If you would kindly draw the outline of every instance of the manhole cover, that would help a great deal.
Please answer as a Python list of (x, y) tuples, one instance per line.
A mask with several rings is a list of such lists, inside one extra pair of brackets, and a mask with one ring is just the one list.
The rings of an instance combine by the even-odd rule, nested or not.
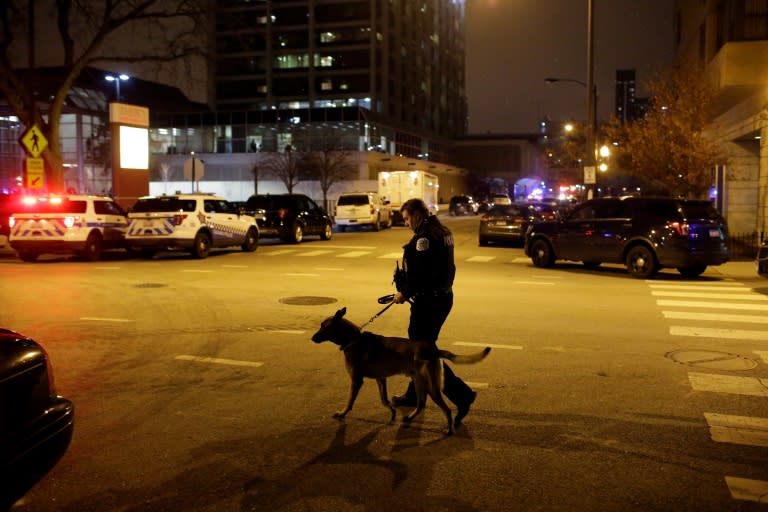
[(666, 356), (677, 363), (689, 366), (701, 368), (737, 371), (746, 371), (754, 368), (758, 365), (754, 360), (741, 355), (718, 351), (698, 350), (678, 350), (666, 354)]
[(279, 299), (280, 303), (291, 305), (324, 305), (333, 303), (337, 302), (337, 299), (329, 297), (309, 296), (296, 296), (294, 297), (287, 297)]
[(166, 287), (167, 285), (168, 284), (156, 283), (141, 283), (134, 286), (137, 288), (155, 288)]

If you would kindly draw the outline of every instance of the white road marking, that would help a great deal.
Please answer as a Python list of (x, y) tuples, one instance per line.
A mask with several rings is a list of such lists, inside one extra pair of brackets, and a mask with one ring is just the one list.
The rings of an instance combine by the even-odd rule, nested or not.
[(725, 480), (731, 494), (732, 498), (748, 501), (752, 501), (760, 503), (768, 503), (768, 481), (757, 480), (726, 476)]
[(282, 274), (282, 275), (294, 277), (317, 277), (318, 275), (319, 274), (309, 273), (286, 273)]
[(492, 260), (495, 259), (495, 256), (474, 256), (464, 260), (467, 262), (487, 262)]
[(703, 391), (725, 393), (752, 396), (768, 397), (768, 381), (763, 379), (755, 378), (693, 372), (689, 372), (688, 375), (692, 388), (697, 391)]
[(114, 318), (92, 317), (81, 317), (80, 320), (87, 321), (100, 321), (107, 322), (124, 323), (132, 322), (136, 321), (132, 319)]
[(486, 383), (474, 382), (469, 381), (465, 381), (465, 383), (469, 386), (474, 389), (481, 389), (488, 388), (490, 384)]
[(531, 263), (531, 259), (527, 257), (517, 257), (512, 260), (513, 263)]
[(677, 336), (708, 337), (714, 338), (729, 339), (768, 341), (768, 331), (762, 330), (747, 330), (725, 329), (693, 327), (677, 326), (672, 326), (670, 329), (670, 335)]
[(734, 322), (757, 323), (768, 323), (768, 316), (762, 315), (748, 315), (728, 314), (706, 313), (675, 311), (662, 311), (665, 318), (674, 319), (694, 320), (705, 321), (723, 321)]
[(389, 253), (376, 257), (379, 259), (399, 259), (401, 258), (403, 253), (402, 252), (399, 252), (395, 253)]
[(764, 418), (730, 415), (715, 413), (703, 413), (708, 424), (712, 440), (718, 442), (755, 446), (768, 447), (768, 418)]
[(724, 293), (707, 293), (685, 292), (663, 291), (652, 291), (652, 296), (669, 297), (684, 297), (691, 298), (724, 299), (745, 300), (758, 301), (764, 301), (768, 300), (768, 297), (754, 293), (750, 294)]
[(739, 310), (762, 311), (768, 311), (768, 305), (760, 304), (727, 303), (717, 302), (717, 303), (702, 301), (691, 301), (665, 300), (657, 300), (657, 305), (661, 306), (674, 307), (708, 308), (717, 309), (732, 309)]
[(209, 273), (213, 272), (212, 270), (202, 269), (183, 269), (182, 272), (189, 273)]
[(283, 250), (278, 250), (266, 252), (266, 250), (263, 254), (267, 256), (278, 256), (286, 254), (289, 254), (297, 252), (295, 249), (281, 249)]
[(336, 257), (343, 258), (355, 258), (370, 254), (370, 251), (352, 251), (344, 253), (343, 253), (336, 256)]
[(269, 332), (275, 333), (292, 334), (296, 334), (300, 335), (306, 333), (306, 331), (302, 330), (292, 330), (274, 329), (270, 329), (266, 331)]
[(671, 283), (666, 283), (655, 281), (647, 282), (650, 288), (667, 288), (674, 289), (697, 290), (710, 288), (714, 289), (736, 291), (745, 289), (746, 285), (739, 283), (723, 281), (703, 282), (696, 283), (692, 282), (686, 282), (685, 284)]
[(310, 251), (304, 252), (297, 254), (297, 256), (302, 257), (310, 257), (319, 256), (331, 253), (333, 251), (327, 250), (314, 250)]
[(470, 342), (455, 342), (454, 345), (464, 346), (481, 347), (487, 347), (503, 349), (521, 350), (523, 348), (522, 346), (499, 344), (482, 343)]
[(322, 246), (324, 248), (337, 249), (360, 250), (367, 250), (369, 251), (377, 249), (377, 246), (359, 246), (337, 245), (323, 243)]
[(231, 365), (235, 366), (258, 367), (263, 366), (264, 362), (258, 362), (237, 360), (229, 359), (206, 357), (186, 355), (177, 355), (174, 359), (181, 360), (199, 362), (216, 364)]

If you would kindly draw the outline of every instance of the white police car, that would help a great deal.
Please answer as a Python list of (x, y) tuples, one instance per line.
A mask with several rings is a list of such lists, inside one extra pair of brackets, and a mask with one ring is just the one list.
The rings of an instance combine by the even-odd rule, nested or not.
[(156, 252), (164, 250), (174, 250), (189, 251), (195, 258), (206, 258), (212, 248), (240, 246), (243, 251), (252, 252), (256, 250), (259, 238), (259, 232), (256, 217), (248, 215), (222, 197), (201, 193), (183, 194), (141, 197), (128, 213), (129, 224), (126, 235), (126, 243), (131, 250), (138, 250), (146, 257), (152, 257)]
[(43, 253), (70, 254), (78, 254), (91, 262), (100, 259), (102, 251), (108, 249), (125, 249), (124, 235), (128, 225), (126, 214), (110, 197), (87, 195), (44, 196), (24, 196), (16, 205), (8, 220), (9, 228), (9, 243), (23, 261), (33, 262)]

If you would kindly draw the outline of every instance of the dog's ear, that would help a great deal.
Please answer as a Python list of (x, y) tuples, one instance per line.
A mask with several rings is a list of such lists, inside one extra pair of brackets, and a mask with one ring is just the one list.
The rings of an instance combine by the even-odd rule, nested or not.
[(334, 321), (338, 321), (339, 320), (345, 315), (346, 311), (346, 307), (343, 307), (337, 311), (334, 317)]

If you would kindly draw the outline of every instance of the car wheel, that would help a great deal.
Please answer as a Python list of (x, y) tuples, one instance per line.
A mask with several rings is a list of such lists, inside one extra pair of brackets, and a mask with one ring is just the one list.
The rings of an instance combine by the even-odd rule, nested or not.
[(708, 265), (702, 264), (698, 264), (685, 267), (678, 267), (677, 270), (683, 277), (688, 278), (694, 278), (700, 276), (706, 269)]
[(293, 243), (297, 244), (302, 242), (304, 234), (303, 227), (299, 222), (296, 222), (293, 227), (290, 240)]
[(535, 266), (541, 268), (546, 268), (551, 267), (554, 263), (554, 256), (552, 248), (546, 240), (538, 239), (533, 242), (530, 252), (532, 261)]
[(654, 255), (650, 249), (643, 245), (638, 245), (630, 249), (627, 254), (626, 261), (626, 267), (632, 277), (642, 279), (646, 279), (654, 275), (658, 269), (657, 263)]
[(99, 260), (101, 255), (102, 247), (102, 239), (99, 233), (95, 232), (91, 232), (88, 236), (86, 241), (84, 250), (82, 251), (82, 255), (86, 260), (91, 262)]
[(377, 217), (373, 225), (373, 230), (376, 231), (380, 231), (381, 227), (380, 216), (377, 216)]
[(258, 232), (255, 228), (251, 227), (246, 234), (246, 236), (243, 244), (241, 247), (243, 251), (248, 252), (252, 252), (256, 250), (258, 245)]
[(327, 222), (323, 230), (320, 235), (321, 240), (329, 240), (332, 238), (333, 232), (331, 223)]
[(18, 253), (19, 257), (22, 261), (29, 262), (35, 262), (37, 259), (39, 255), (38, 253), (29, 251), (19, 251)]
[(192, 254), (195, 258), (200, 259), (206, 258), (209, 254), (211, 246), (211, 240), (208, 234), (200, 232), (195, 237), (193, 246), (192, 250)]
[(601, 264), (601, 262), (593, 261), (584, 261), (582, 262), (585, 268), (590, 269), (597, 269)]

